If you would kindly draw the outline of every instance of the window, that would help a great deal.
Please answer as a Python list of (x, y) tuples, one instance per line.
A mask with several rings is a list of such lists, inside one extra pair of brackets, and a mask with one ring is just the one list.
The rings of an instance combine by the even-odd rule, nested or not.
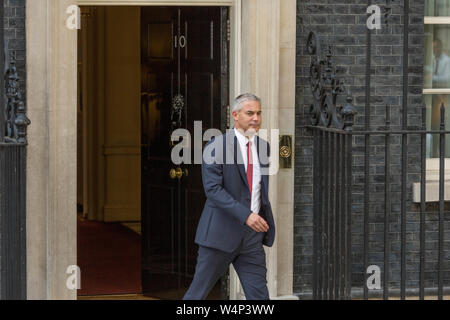
[[(424, 101), (426, 105), (426, 130), (440, 130), (440, 107), (443, 103), (445, 107), (445, 115), (444, 119), (446, 130), (450, 130), (450, 0), (425, 0), (425, 36), (424, 69), (424, 84), (423, 91)], [(435, 202), (439, 201), (439, 175), (440, 171), (439, 158), (439, 135), (427, 134), (426, 187), (426, 202)], [(444, 201), (450, 201), (450, 159), (450, 138), (446, 136), (445, 157), (445, 179), (445, 184)], [(420, 182), (418, 183), (413, 183), (413, 202), (420, 202)]]
[[(427, 130), (439, 130), (440, 126), (440, 107), (443, 103), (445, 107), (445, 120), (446, 130), (450, 130), (450, 28), (450, 0), (425, 0), (425, 39), (424, 84), (423, 93), (426, 106), (426, 120)], [(427, 137), (427, 158), (435, 158), (439, 157), (439, 135), (433, 135), (429, 134)], [(450, 158), (450, 139), (446, 139), (445, 154), (445, 158)]]

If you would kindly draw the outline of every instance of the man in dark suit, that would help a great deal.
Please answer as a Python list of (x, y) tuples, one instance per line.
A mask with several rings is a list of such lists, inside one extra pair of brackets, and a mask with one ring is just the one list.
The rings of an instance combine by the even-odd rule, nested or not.
[(271, 207), (268, 197), (269, 144), (256, 135), (261, 125), (261, 103), (259, 98), (252, 94), (243, 94), (235, 99), (232, 112), (236, 127), (223, 135), (214, 138), (205, 146), (202, 165), (202, 178), (207, 199), (198, 226), (195, 241), (199, 246), (197, 262), (194, 278), (183, 299), (188, 300), (199, 300), (205, 298), (232, 262), (248, 300), (268, 300), (266, 258), (263, 245), (272, 246), (275, 236), (275, 226)]

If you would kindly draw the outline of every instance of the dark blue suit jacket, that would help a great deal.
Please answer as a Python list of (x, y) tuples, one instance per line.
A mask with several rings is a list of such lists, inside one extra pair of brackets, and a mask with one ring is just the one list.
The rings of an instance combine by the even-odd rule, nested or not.
[[(206, 145), (203, 153), (202, 172), (203, 184), (207, 199), (198, 225), (195, 240), (198, 245), (214, 248), (227, 252), (232, 252), (238, 247), (244, 235), (247, 217), (251, 214), (250, 207), (251, 203), (250, 192), (247, 181), (244, 163), (238, 142), (234, 130), (228, 130), (226, 134), (214, 138)], [(261, 169), (261, 207), (259, 215), (267, 221), (270, 230), (264, 234), (263, 244), (269, 247), (273, 245), (275, 234), (275, 226), (271, 207), (268, 197), (268, 173), (270, 149), (266, 141), (256, 136), (255, 138)]]

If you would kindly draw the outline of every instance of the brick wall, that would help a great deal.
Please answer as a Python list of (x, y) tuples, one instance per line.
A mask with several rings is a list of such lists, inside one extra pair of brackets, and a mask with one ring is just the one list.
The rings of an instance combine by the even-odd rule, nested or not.
[[(294, 276), (294, 293), (304, 294), (312, 290), (313, 211), (312, 202), (313, 150), (311, 132), (304, 127), (308, 122), (308, 109), (313, 100), (309, 84), (309, 73), (310, 59), (305, 46), (309, 32), (314, 31), (319, 35), (323, 50), (332, 45), (335, 63), (339, 70), (339, 77), (344, 80), (358, 112), (355, 122), (355, 130), (365, 128), (367, 21), (368, 0), (297, 0), (296, 145), (295, 175)], [(403, 17), (403, 0), (392, 1), (392, 12), (387, 26), (382, 15), (382, 29), (371, 31), (371, 44), (370, 128), (374, 130), (384, 126), (386, 118), (386, 103), (391, 107), (391, 128), (401, 129), (403, 106)], [(421, 126), (423, 102), (422, 98), (424, 35), (424, 2), (420, 0), (410, 0), (408, 67), (408, 82), (407, 91), (408, 107), (407, 116), (409, 129), (417, 129)], [(369, 264), (379, 265), (383, 273), (384, 201), (384, 158), (385, 150), (384, 137), (378, 136), (371, 139), (370, 156), (370, 173)], [(417, 288), (419, 283), (419, 207), (411, 203), (411, 183), (420, 181), (420, 136), (410, 136), (407, 141), (408, 166), (407, 173), (406, 244), (407, 277), (407, 288)], [(364, 281), (363, 258), (363, 222), (364, 158), (364, 136), (355, 136), (353, 140), (352, 251), (352, 279), (354, 287), (362, 289)], [(392, 212), (390, 222), (391, 254), (390, 288), (399, 288), (400, 274), (400, 224), (401, 156), (402, 148), (400, 136), (393, 136), (391, 143), (391, 178)], [(426, 214), (427, 261), (425, 278), (427, 287), (434, 287), (437, 282), (436, 266), (437, 262), (437, 213)], [(385, 1), (371, 1), (372, 4), (379, 4), (383, 11)], [(343, 103), (345, 96), (338, 98), (338, 105)], [(450, 226), (446, 217), (446, 230)]]

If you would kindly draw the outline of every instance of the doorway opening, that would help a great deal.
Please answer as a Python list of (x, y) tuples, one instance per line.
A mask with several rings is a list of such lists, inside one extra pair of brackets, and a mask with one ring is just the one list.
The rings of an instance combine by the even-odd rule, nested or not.
[[(203, 130), (214, 128), (224, 131), (229, 95), (229, 54), (227, 34), (228, 7), (83, 6), (82, 11), (82, 25), (78, 33), (78, 127), (77, 178), (78, 226), (77, 239), (78, 265), (81, 270), (81, 288), (78, 292), (79, 298), (102, 296), (132, 295), (162, 299), (181, 299), (188, 287), (194, 274), (198, 248), (194, 241), (196, 227), (201, 214), (205, 198), (201, 181), (201, 166), (197, 164), (176, 166), (171, 161), (171, 132), (180, 127), (193, 133), (194, 121), (202, 121)], [(213, 299), (224, 298), (225, 287), (220, 280), (208, 298)], [(181, 102), (175, 111), (175, 101)], [(170, 172), (182, 172), (174, 176)]]

